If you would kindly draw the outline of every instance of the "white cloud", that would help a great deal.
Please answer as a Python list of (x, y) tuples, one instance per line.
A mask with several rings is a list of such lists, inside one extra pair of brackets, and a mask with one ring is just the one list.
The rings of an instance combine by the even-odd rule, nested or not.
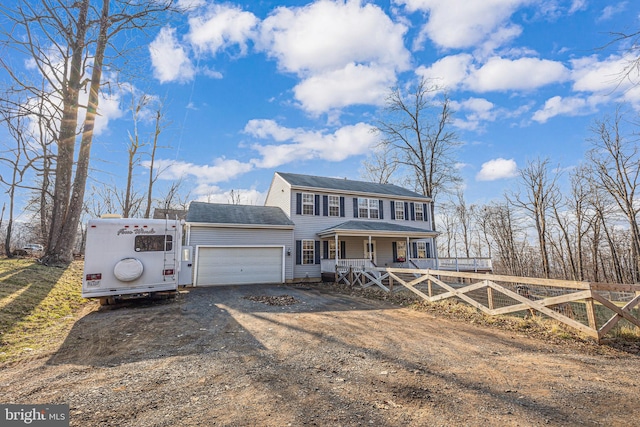
[(528, 57), (511, 60), (494, 56), (478, 69), (473, 71), (467, 80), (466, 85), (469, 89), (481, 92), (515, 90), (532, 90), (543, 86), (568, 80), (570, 76), (569, 70), (559, 62)]
[(492, 181), (500, 179), (512, 178), (517, 175), (517, 163), (512, 159), (497, 158), (483, 163), (480, 171), (476, 176), (476, 181)]
[(190, 60), (184, 47), (180, 45), (176, 37), (176, 29), (169, 27), (163, 27), (154, 40), (149, 46), (154, 77), (162, 83), (174, 81), (181, 82), (188, 82), (195, 76), (195, 70)]
[[(421, 31), (421, 38), (427, 37), (440, 47), (457, 49), (477, 46), (487, 41), (497, 44), (503, 43), (519, 35), (521, 31), (520, 27), (509, 22), (509, 18), (519, 7), (529, 4), (532, 0), (485, 0), (479, 1), (457, 0), (395, 0), (396, 3), (405, 5), (406, 9), (410, 12), (420, 11), (428, 14), (428, 19)], [(501, 43), (496, 43), (499, 39)]]
[(193, 191), (195, 196), (195, 200), (208, 203), (219, 203), (228, 204), (239, 198), (239, 203), (245, 205), (263, 205), (266, 198), (266, 193), (259, 192), (255, 188), (245, 189), (223, 189), (215, 185), (199, 184)]
[(364, 123), (358, 123), (354, 125), (345, 126), (332, 133), (325, 133), (318, 131), (309, 131), (302, 129), (292, 129), (281, 126), (271, 120), (251, 120), (245, 128), (245, 132), (253, 136), (263, 139), (273, 139), (278, 142), (287, 142), (282, 144), (274, 144), (266, 145), (254, 144), (251, 148), (260, 153), (261, 157), (252, 161), (257, 167), (266, 168), (272, 168), (295, 161), (318, 159), (338, 162), (352, 156), (366, 153), (376, 141), (376, 137), (371, 131), (371, 126)]
[(597, 21), (606, 21), (611, 19), (615, 16), (625, 11), (627, 7), (628, 3), (627, 1), (623, 1), (618, 3), (614, 5), (609, 5), (603, 8), (600, 16)]
[(452, 89), (457, 88), (479, 92), (502, 91), (516, 90), (529, 91), (551, 84), (564, 82), (570, 79), (571, 73), (564, 65), (558, 62), (529, 57), (510, 59), (499, 57), (493, 57), (483, 64), (477, 67), (473, 62), (473, 56), (466, 54), (460, 54), (442, 58), (429, 67), (420, 66), (416, 71), (417, 74), (434, 79), (440, 79), (445, 87)]
[(410, 55), (405, 47), (403, 37), (407, 30), (406, 25), (395, 23), (377, 6), (373, 4), (361, 5), (359, 1), (337, 2), (321, 0), (306, 6), (297, 8), (279, 7), (262, 22), (261, 29), (260, 47), (270, 56), (277, 59), (280, 68), (286, 71), (304, 75), (341, 69), (351, 62), (374, 64), (401, 70), (407, 69), (410, 62)]
[(551, 118), (560, 115), (575, 116), (587, 113), (591, 111), (586, 111), (590, 106), (586, 98), (576, 97), (568, 97), (564, 98), (560, 96), (556, 96), (547, 100), (543, 108), (535, 112), (532, 119), (540, 123), (544, 123)]
[(304, 80), (294, 88), (295, 98), (300, 101), (304, 110), (315, 114), (319, 114), (334, 109), (356, 104), (364, 104), (379, 105), (384, 102), (385, 96), (396, 81), (394, 70), (351, 63), (344, 68), (315, 75)]
[[(156, 159), (154, 166), (160, 173), (159, 178), (166, 180), (177, 180), (182, 178), (193, 177), (201, 184), (210, 184), (227, 181), (253, 169), (252, 165), (248, 163), (243, 163), (237, 160), (220, 158), (214, 160), (213, 165), (198, 165), (187, 162), (164, 159)], [(145, 161), (141, 163), (144, 167), (150, 167), (150, 161)]]
[(185, 38), (199, 51), (206, 51), (213, 55), (220, 51), (237, 45), (241, 54), (247, 54), (247, 42), (254, 37), (253, 33), (259, 21), (256, 16), (237, 7), (227, 5), (213, 4), (198, 14), (189, 18), (190, 31)]
[(632, 64), (635, 59), (631, 55), (623, 56), (611, 56), (601, 61), (596, 55), (591, 56), (578, 59), (572, 61), (573, 68), (572, 77), (574, 81), (573, 89), (577, 91), (598, 92), (606, 92), (623, 91), (628, 89), (635, 84), (623, 78), (625, 70)]

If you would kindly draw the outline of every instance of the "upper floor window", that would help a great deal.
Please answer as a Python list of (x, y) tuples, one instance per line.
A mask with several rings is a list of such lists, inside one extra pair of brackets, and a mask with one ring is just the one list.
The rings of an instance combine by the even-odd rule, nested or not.
[(424, 215), (423, 204), (421, 203), (415, 203), (415, 220), (418, 221), (424, 221), (425, 219)]
[(379, 199), (358, 198), (358, 218), (367, 218), (378, 219), (380, 218), (379, 211)]
[(302, 196), (302, 214), (305, 215), (314, 215), (314, 209), (315, 205), (314, 200), (314, 194), (308, 193), (303, 193)]
[(404, 202), (395, 202), (395, 219), (400, 220), (404, 220), (405, 218)]
[(330, 196), (332, 195), (328, 196), (328, 204), (329, 206), (328, 211), (328, 215), (334, 217), (339, 217), (340, 215), (340, 197), (338, 196)]

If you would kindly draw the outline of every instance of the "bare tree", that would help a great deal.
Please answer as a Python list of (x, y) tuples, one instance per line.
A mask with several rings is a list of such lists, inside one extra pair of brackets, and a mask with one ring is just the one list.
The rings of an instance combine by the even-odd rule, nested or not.
[(363, 167), (361, 172), (361, 176), (368, 181), (386, 184), (394, 182), (394, 174), (397, 172), (400, 162), (395, 151), (388, 145), (380, 144), (371, 151), (366, 159), (362, 163)]
[(146, 208), (144, 216), (146, 218), (150, 217), (152, 201), (153, 187), (159, 176), (159, 171), (155, 171), (155, 161), (157, 149), (159, 148), (159, 138), (164, 126), (163, 122), (165, 121), (165, 115), (163, 111), (163, 105), (159, 104), (155, 112), (154, 131), (152, 140), (150, 157), (149, 172), (149, 178), (147, 192), (147, 197)]
[[(83, 204), (95, 121), (98, 111), (99, 94), (102, 86), (102, 74), (107, 48), (114, 48), (110, 42), (116, 35), (126, 30), (139, 29), (158, 23), (157, 14), (171, 9), (171, 0), (164, 0), (151, 2), (140, 0), (103, 0), (96, 5), (90, 0), (80, 0), (71, 4), (63, 3), (52, 0), (41, 0), (36, 3), (23, 1), (4, 13), (13, 31), (3, 33), (5, 45), (29, 56), (50, 88), (49, 100), (52, 106), (58, 101), (60, 106), (57, 113), (61, 119), (56, 137), (57, 151), (53, 205), (48, 246), (43, 262), (54, 264), (72, 261), (72, 254)], [(88, 86), (89, 92), (77, 156), (75, 150), (79, 121), (80, 91)], [(27, 91), (31, 90), (7, 60), (0, 59), (2, 65), (17, 84)], [(36, 92), (35, 97), (44, 95)]]
[[(460, 181), (454, 156), (455, 150), (460, 144), (457, 134), (451, 129), (452, 113), (450, 101), (445, 93), (439, 100), (435, 97), (442, 92), (440, 88), (423, 77), (406, 95), (399, 87), (391, 90), (386, 99), (385, 117), (377, 122), (375, 130), (382, 138), (382, 144), (388, 146), (390, 150), (398, 153), (397, 162), (408, 169), (408, 173), (417, 190), (434, 201), (439, 192), (447, 192)], [(431, 206), (432, 219), (434, 216), (434, 202)]]
[(483, 222), (485, 225), (487, 233), (495, 243), (497, 255), (500, 264), (507, 274), (516, 275), (522, 275), (525, 270), (523, 267), (523, 250), (517, 241), (517, 237), (520, 232), (519, 228), (508, 203), (492, 203), (482, 209)]
[(640, 183), (640, 155), (637, 136), (633, 135), (625, 135), (622, 128), (624, 115), (619, 108), (613, 118), (605, 118), (596, 122), (592, 129), (594, 136), (592, 140), (593, 147), (587, 154), (588, 158), (592, 163), (598, 186), (610, 195), (624, 216), (628, 224), (632, 264), (631, 269), (631, 275), (632, 281), (637, 282), (640, 278), (640, 231), (637, 219), (640, 204), (635, 196)]
[(549, 165), (549, 159), (542, 160), (538, 159), (528, 162), (527, 166), (519, 171), (521, 184), (525, 187), (524, 191), (519, 192), (514, 194), (510, 201), (513, 205), (528, 213), (535, 223), (542, 266), (543, 273), (545, 278), (550, 278), (551, 269), (549, 260), (547, 220), (548, 211), (553, 204), (555, 199), (559, 197), (557, 185), (557, 175), (550, 176)]

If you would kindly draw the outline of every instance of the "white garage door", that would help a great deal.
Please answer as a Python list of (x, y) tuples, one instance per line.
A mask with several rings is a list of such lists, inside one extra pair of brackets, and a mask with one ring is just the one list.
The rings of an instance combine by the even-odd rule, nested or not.
[(196, 285), (254, 284), (259, 283), (283, 283), (283, 247), (200, 247), (198, 253)]

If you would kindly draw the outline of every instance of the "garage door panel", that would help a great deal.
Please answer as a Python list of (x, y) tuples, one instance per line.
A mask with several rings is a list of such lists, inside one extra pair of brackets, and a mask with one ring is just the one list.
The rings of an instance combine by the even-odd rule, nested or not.
[(205, 285), (243, 284), (262, 283), (282, 283), (283, 277), (283, 249), (279, 247), (218, 247), (214, 248), (199, 248), (198, 263), (197, 285)]

